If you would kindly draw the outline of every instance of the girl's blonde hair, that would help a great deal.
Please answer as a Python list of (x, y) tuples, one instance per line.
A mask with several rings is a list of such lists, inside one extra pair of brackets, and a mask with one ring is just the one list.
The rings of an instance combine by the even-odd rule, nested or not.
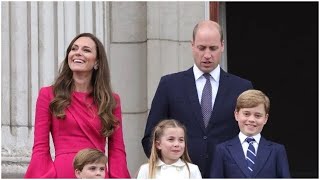
[(153, 131), (152, 136), (152, 141), (151, 154), (149, 160), (149, 173), (148, 178), (155, 178), (156, 164), (157, 161), (160, 157), (161, 159), (161, 151), (157, 149), (156, 142), (160, 140), (164, 133), (164, 130), (168, 128), (179, 128), (183, 129), (184, 132), (185, 146), (184, 152), (181, 157), (180, 157), (183, 162), (185, 162), (189, 172), (189, 178), (190, 176), (190, 170), (188, 164), (188, 163), (192, 163), (191, 162), (188, 152), (187, 145), (187, 139), (186, 134), (187, 134), (185, 126), (180, 123), (179, 121), (172, 119), (165, 119), (167, 120), (163, 120), (156, 125)]

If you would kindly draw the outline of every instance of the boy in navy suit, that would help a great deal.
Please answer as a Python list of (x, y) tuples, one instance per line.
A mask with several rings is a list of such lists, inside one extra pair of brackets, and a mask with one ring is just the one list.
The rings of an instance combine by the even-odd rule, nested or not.
[(215, 178), (289, 178), (290, 176), (289, 167), (285, 147), (282, 145), (267, 140), (261, 136), (261, 132), (268, 119), (270, 104), (269, 98), (262, 92), (258, 90), (247, 90), (238, 97), (234, 114), (240, 130), (239, 135), (232, 139), (217, 145), (216, 148), (213, 161), (211, 168), (210, 177)]

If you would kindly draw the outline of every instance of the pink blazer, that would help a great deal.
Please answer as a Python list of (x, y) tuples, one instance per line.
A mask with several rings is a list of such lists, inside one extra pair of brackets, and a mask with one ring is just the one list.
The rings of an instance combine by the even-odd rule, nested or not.
[[(130, 178), (127, 166), (125, 148), (123, 139), (121, 110), (120, 99), (117, 94), (113, 94), (115, 99), (116, 99), (117, 105), (113, 112), (116, 118), (120, 121), (120, 125), (109, 138), (106, 138), (101, 135), (101, 125), (99, 117), (97, 114), (97, 107), (93, 102), (93, 98), (88, 93), (72, 92), (71, 103), (65, 110), (66, 115), (65, 119), (58, 119), (50, 113), (49, 105), (53, 98), (53, 90), (51, 86), (41, 88), (37, 100), (36, 109), (33, 152), (30, 163), (24, 178), (76, 178), (73, 167), (73, 158), (78, 151), (85, 148), (95, 148), (105, 152), (106, 143), (108, 146), (108, 165), (106, 173), (106, 178)], [(53, 140), (55, 152), (55, 156), (54, 160), (51, 158), (49, 140), (49, 136), (50, 132)]]

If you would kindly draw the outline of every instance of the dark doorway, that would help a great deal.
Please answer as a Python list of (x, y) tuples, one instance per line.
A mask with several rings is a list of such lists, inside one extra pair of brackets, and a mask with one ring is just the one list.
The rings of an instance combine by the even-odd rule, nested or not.
[(285, 145), (287, 153), (292, 177), (305, 178), (309, 177), (318, 179), (318, 63), (318, 2), (253, 2), (226, 2), (226, 8), (228, 63), (228, 72), (232, 73), (252, 81), (255, 88), (264, 91), (269, 97), (271, 101), (271, 108), (269, 120), (261, 134), (268, 139)]

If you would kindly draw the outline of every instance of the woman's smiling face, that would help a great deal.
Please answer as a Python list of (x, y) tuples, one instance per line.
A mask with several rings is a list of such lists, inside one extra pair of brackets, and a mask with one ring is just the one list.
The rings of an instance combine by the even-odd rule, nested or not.
[(70, 68), (73, 72), (92, 72), (94, 66), (97, 62), (97, 50), (95, 42), (90, 38), (88, 37), (80, 37), (74, 42), (68, 55), (68, 64)]

